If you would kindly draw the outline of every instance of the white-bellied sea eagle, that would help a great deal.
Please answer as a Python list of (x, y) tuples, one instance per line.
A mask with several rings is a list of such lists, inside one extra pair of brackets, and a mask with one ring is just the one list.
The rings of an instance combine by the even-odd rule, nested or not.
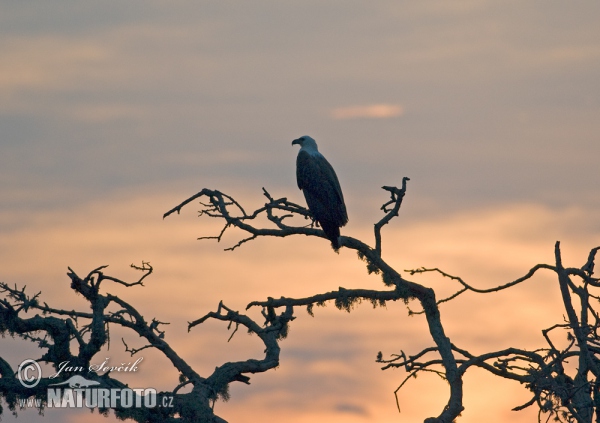
[(336, 173), (330, 164), (320, 152), (314, 139), (308, 136), (303, 136), (292, 141), (292, 145), (297, 144), (301, 146), (297, 158), (297, 167), (296, 171), (298, 188), (303, 191), (308, 207), (314, 218), (318, 222), (330, 241), (334, 250), (337, 251), (340, 247), (339, 242), (340, 230), (348, 221), (347, 213), (341, 188)]

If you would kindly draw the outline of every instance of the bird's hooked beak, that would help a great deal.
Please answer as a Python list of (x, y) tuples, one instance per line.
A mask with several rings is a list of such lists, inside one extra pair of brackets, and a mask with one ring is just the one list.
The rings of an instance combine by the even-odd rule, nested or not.
[(292, 141), (292, 145), (296, 145), (297, 144), (302, 146), (303, 138), (300, 138), (296, 139)]

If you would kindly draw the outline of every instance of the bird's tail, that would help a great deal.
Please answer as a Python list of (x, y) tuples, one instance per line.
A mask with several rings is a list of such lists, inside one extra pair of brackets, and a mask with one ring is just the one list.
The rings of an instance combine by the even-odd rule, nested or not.
[(337, 253), (340, 247), (339, 241), (340, 233), (340, 229), (337, 225), (329, 223), (323, 222), (322, 221), (321, 226), (327, 237), (331, 242), (332, 247)]

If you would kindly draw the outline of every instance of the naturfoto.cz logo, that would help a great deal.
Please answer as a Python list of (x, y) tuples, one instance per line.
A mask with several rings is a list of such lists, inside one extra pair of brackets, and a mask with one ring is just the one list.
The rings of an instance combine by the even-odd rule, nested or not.
[[(137, 408), (172, 407), (173, 396), (163, 396), (159, 405), (157, 401), (157, 391), (153, 388), (113, 388), (103, 387), (102, 382), (87, 379), (80, 375), (74, 375), (65, 381), (47, 385), (47, 407), (62, 408), (118, 408)], [(27, 359), (20, 364), (17, 377), (22, 385), (27, 388), (33, 388), (37, 386), (42, 377), (41, 367), (35, 360)], [(123, 363), (119, 366), (108, 366), (108, 357), (102, 364), (88, 366), (88, 372), (97, 373), (101, 371), (133, 372), (137, 371), (137, 366), (144, 358), (140, 358), (133, 363)], [(67, 372), (86, 371), (83, 367), (70, 366), (68, 361), (59, 364), (59, 370), (47, 379), (53, 379), (58, 377), (63, 371)], [(38, 406), (42, 403), (31, 398), (20, 401), (21, 407)]]

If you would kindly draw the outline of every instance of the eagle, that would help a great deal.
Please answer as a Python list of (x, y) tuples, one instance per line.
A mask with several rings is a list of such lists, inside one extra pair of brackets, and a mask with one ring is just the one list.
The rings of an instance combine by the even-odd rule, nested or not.
[(333, 248), (336, 252), (340, 249), (339, 239), (341, 227), (345, 226), (348, 221), (348, 217), (340, 184), (333, 168), (323, 155), (319, 152), (315, 140), (309, 136), (303, 136), (292, 141), (292, 145), (299, 144), (300, 148), (297, 158), (296, 174), (298, 187), (303, 193), (310, 211), (325, 233), (326, 237), (330, 240)]

